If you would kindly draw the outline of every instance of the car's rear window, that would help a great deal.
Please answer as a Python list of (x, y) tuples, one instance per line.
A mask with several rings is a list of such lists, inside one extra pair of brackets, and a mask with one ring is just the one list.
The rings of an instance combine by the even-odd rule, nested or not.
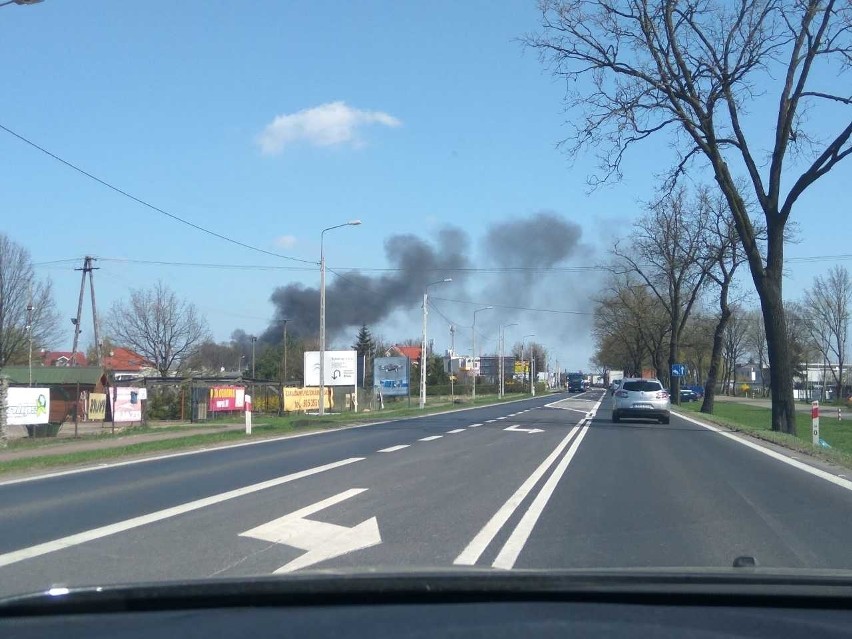
[(622, 383), (622, 389), (628, 391), (646, 391), (646, 392), (662, 390), (662, 385), (656, 381), (639, 380), (635, 381), (630, 381)]

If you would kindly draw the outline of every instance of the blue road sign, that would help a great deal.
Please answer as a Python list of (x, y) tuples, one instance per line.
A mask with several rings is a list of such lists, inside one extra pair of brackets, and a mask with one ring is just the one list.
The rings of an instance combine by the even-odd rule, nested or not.
[(671, 370), (671, 375), (675, 377), (684, 377), (687, 372), (686, 366), (682, 364), (673, 364)]

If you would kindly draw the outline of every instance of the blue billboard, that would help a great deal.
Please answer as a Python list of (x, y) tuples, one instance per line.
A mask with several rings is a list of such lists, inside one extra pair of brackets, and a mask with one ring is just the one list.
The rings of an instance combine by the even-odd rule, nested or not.
[(373, 377), (375, 390), (385, 396), (407, 396), (409, 392), (409, 360), (405, 357), (385, 357), (374, 359), (374, 373)]

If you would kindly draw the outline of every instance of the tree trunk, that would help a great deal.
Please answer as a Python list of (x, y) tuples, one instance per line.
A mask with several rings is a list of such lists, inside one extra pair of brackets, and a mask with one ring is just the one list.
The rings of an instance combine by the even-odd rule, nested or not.
[(673, 329), (669, 342), (668, 365), (669, 367), (668, 372), (670, 376), (670, 399), (672, 404), (680, 405), (680, 376), (671, 375), (673, 365), (677, 363), (678, 345), (678, 336)]
[(773, 431), (796, 435), (795, 404), (793, 394), (793, 363), (790, 359), (787, 347), (788, 336), (782, 295), (781, 278), (781, 271), (771, 273), (768, 269), (764, 278), (755, 278), (755, 283), (758, 290), (765, 325), (767, 348), (770, 372), (770, 389), (772, 404), (772, 416), (771, 427)]
[[(726, 300), (728, 291), (724, 290), (721, 295), (724, 301), (720, 303), (722, 311), (718, 322), (714, 331), (712, 350), (708, 374), (706, 379), (704, 397), (700, 411), (703, 413), (712, 414), (714, 409), (715, 391), (718, 373), (722, 362), (723, 339), (725, 328), (732, 314)], [(727, 374), (726, 370), (723, 374), (723, 377)]]

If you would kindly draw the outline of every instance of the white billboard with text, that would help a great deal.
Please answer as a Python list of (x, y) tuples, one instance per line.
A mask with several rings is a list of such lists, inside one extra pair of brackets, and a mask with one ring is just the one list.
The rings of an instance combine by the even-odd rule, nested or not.
[(9, 387), (7, 398), (7, 424), (14, 425), (46, 424), (49, 420), (50, 388)]
[[(324, 372), (324, 386), (355, 386), (357, 382), (357, 352), (353, 350), (346, 351), (325, 351)], [(319, 368), (320, 369), (319, 351), (305, 351), (304, 356), (305, 386), (320, 386)]]

